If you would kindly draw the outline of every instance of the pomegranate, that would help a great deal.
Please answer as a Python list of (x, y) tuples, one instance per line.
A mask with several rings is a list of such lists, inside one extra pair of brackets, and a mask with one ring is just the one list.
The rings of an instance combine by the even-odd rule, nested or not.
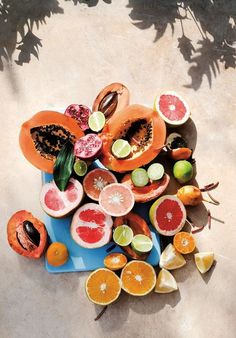
[(89, 117), (91, 113), (91, 111), (87, 106), (80, 104), (70, 104), (66, 109), (64, 114), (67, 116), (69, 116), (76, 120), (81, 129), (84, 131), (88, 129), (89, 129), (88, 122)]
[(74, 155), (79, 158), (84, 159), (90, 159), (94, 158), (98, 155), (101, 150), (102, 146), (102, 141), (97, 134), (89, 133), (76, 141), (74, 147)]

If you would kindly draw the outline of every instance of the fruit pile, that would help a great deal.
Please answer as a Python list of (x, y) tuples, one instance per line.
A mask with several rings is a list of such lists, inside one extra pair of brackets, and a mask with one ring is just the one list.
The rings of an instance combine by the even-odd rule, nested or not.
[[(104, 266), (92, 272), (86, 281), (86, 291), (89, 299), (94, 303), (107, 306), (119, 297), (121, 289), (134, 296), (144, 296), (153, 290), (158, 293), (168, 293), (178, 289), (175, 279), (169, 270), (180, 268), (186, 264), (184, 255), (193, 253), (196, 247), (193, 233), (202, 230), (204, 226), (191, 231), (181, 231), (186, 224), (191, 222), (187, 216), (187, 207), (197, 205), (205, 201), (202, 193), (216, 188), (218, 184), (210, 184), (201, 189), (193, 185), (184, 185), (194, 178), (194, 168), (193, 151), (179, 132), (173, 132), (173, 127), (180, 127), (190, 118), (190, 111), (186, 102), (174, 92), (166, 92), (156, 98), (153, 109), (136, 104), (129, 105), (129, 91), (123, 84), (113, 83), (102, 90), (95, 99), (92, 111), (85, 105), (71, 104), (63, 114), (52, 111), (39, 112), (23, 124), (20, 133), (20, 147), (25, 157), (36, 167), (44, 172), (53, 174), (53, 180), (43, 185), (40, 196), (41, 205), (46, 214), (54, 218), (61, 218), (72, 214), (70, 230), (71, 236), (79, 246), (89, 249), (99, 248), (112, 241), (118, 246), (123, 249), (123, 253), (113, 252), (104, 257)], [(47, 262), (53, 266), (61, 266), (67, 263), (69, 252), (64, 243), (54, 242), (48, 246), (46, 226), (30, 213), (23, 210), (15, 213), (10, 219), (7, 226), (8, 240), (10, 245), (17, 253), (30, 258), (39, 258), (46, 251)], [(153, 241), (149, 224), (132, 209), (140, 203), (150, 203), (149, 214), (149, 222), (160, 235), (169, 239), (169, 243), (162, 251), (159, 264), (160, 270), (157, 276), (154, 267), (145, 261), (153, 248)], [(213, 252), (201, 252), (194, 255), (196, 266), (201, 273), (207, 272), (213, 264), (214, 256)], [(175, 180), (179, 186), (175, 195), (169, 194), (163, 195), (171, 180)], [(208, 193), (212, 203), (219, 203)], [(168, 169), (163, 158), (169, 162)], [(167, 172), (171, 165), (172, 173)], [(211, 216), (209, 211), (209, 228)]]

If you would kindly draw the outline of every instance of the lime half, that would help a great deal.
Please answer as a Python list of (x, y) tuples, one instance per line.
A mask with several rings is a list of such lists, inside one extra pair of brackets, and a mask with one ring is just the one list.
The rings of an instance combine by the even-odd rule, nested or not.
[(74, 167), (73, 168), (76, 174), (76, 175), (80, 176), (84, 176), (87, 172), (87, 165), (85, 161), (81, 160), (77, 160), (74, 164)]
[(131, 151), (131, 147), (128, 141), (122, 139), (118, 139), (113, 143), (112, 148), (112, 152), (115, 157), (120, 158), (125, 158), (129, 155)]
[(141, 254), (144, 253), (150, 252), (153, 246), (153, 243), (151, 239), (147, 236), (142, 234), (139, 234), (134, 236), (132, 241), (131, 243), (131, 247), (137, 252)]
[(164, 174), (165, 171), (163, 165), (159, 163), (154, 163), (150, 165), (147, 171), (148, 177), (152, 180), (158, 180), (162, 178)]
[(136, 187), (143, 187), (147, 185), (149, 181), (149, 179), (147, 171), (143, 168), (138, 168), (134, 170), (133, 170), (131, 174), (131, 179), (133, 183)]
[(95, 132), (98, 132), (102, 130), (105, 124), (105, 116), (102, 112), (98, 111), (97, 112), (93, 112), (89, 117), (88, 124), (90, 129)]
[(129, 226), (125, 225), (119, 225), (114, 231), (113, 235), (113, 239), (115, 243), (121, 246), (125, 246), (129, 245), (132, 241), (133, 237), (133, 231)]

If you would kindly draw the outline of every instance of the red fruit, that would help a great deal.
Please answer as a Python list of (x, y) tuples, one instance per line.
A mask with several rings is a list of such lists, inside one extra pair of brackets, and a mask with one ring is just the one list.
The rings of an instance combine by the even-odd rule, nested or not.
[(184, 206), (180, 199), (172, 195), (166, 195), (161, 197), (156, 201), (153, 204), (150, 209), (149, 214), (150, 220), (152, 224), (160, 234), (167, 236), (173, 236), (182, 229), (185, 223), (186, 219), (186, 211)]
[(80, 104), (70, 104), (66, 109), (64, 114), (67, 116), (69, 116), (76, 120), (81, 129), (84, 131), (88, 129), (89, 129), (88, 122), (89, 117), (91, 113), (91, 111), (87, 106)]
[(88, 248), (98, 248), (103, 246), (109, 242), (111, 237), (112, 231), (112, 227), (113, 223), (112, 218), (103, 211), (98, 204), (92, 203), (87, 203), (78, 209), (74, 215), (72, 220), (71, 227), (71, 235), (77, 244), (83, 247)]
[(40, 199), (41, 205), (44, 211), (49, 215), (56, 218), (60, 218), (65, 216), (72, 212), (76, 208), (78, 207), (82, 200), (83, 196), (83, 188), (80, 182), (75, 179), (71, 178), (65, 191), (60, 191), (56, 185), (54, 181), (44, 184), (41, 191)]
[(112, 183), (117, 183), (117, 180), (115, 176), (109, 171), (105, 169), (97, 168), (88, 173), (85, 177), (83, 181), (83, 184), (84, 190), (87, 195), (87, 196), (96, 201), (98, 201), (100, 193), (105, 186)]
[(102, 140), (95, 134), (91, 133), (84, 136), (82, 137), (75, 142), (74, 149), (74, 155), (79, 158), (84, 159), (90, 159), (95, 157), (100, 151), (102, 147)]
[(122, 179), (122, 183), (130, 187), (134, 196), (135, 200), (135, 202), (139, 202), (144, 203), (154, 199), (158, 197), (164, 192), (167, 187), (169, 183), (170, 179), (169, 175), (165, 174), (164, 175), (161, 179), (157, 181), (153, 181), (149, 184), (143, 187), (135, 187), (131, 179), (131, 175), (130, 174), (126, 174)]
[(19, 254), (29, 258), (40, 258), (44, 251), (46, 247), (47, 243), (47, 232), (45, 227), (43, 223), (32, 215), (29, 211), (21, 210), (12, 215), (7, 225), (7, 231), (8, 241), (13, 250)]

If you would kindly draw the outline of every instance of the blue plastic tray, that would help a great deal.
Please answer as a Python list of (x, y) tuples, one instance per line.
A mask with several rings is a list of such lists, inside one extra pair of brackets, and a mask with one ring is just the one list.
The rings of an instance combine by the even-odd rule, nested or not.
[[(112, 242), (101, 248), (95, 249), (88, 249), (80, 247), (71, 237), (70, 232), (71, 217), (60, 219), (55, 219), (47, 215), (45, 217), (45, 223), (51, 242), (56, 242), (56, 241), (64, 243), (67, 247), (69, 252), (69, 259), (65, 265), (58, 267), (54, 267), (48, 264), (47, 260), (45, 260), (45, 265), (48, 272), (53, 273), (84, 271), (90, 271), (104, 266), (103, 261), (106, 255), (108, 254), (107, 249), (111, 247), (114, 243)], [(160, 256), (160, 238), (156, 231), (151, 226), (150, 225), (153, 243), (153, 248), (146, 261), (154, 266), (158, 265)], [(150, 206), (149, 204), (135, 204), (134, 211), (144, 218), (148, 223), (148, 213)], [(51, 181), (53, 179), (51, 174), (42, 173), (42, 177), (43, 183)], [(123, 252), (120, 247), (117, 246), (109, 252)]]

